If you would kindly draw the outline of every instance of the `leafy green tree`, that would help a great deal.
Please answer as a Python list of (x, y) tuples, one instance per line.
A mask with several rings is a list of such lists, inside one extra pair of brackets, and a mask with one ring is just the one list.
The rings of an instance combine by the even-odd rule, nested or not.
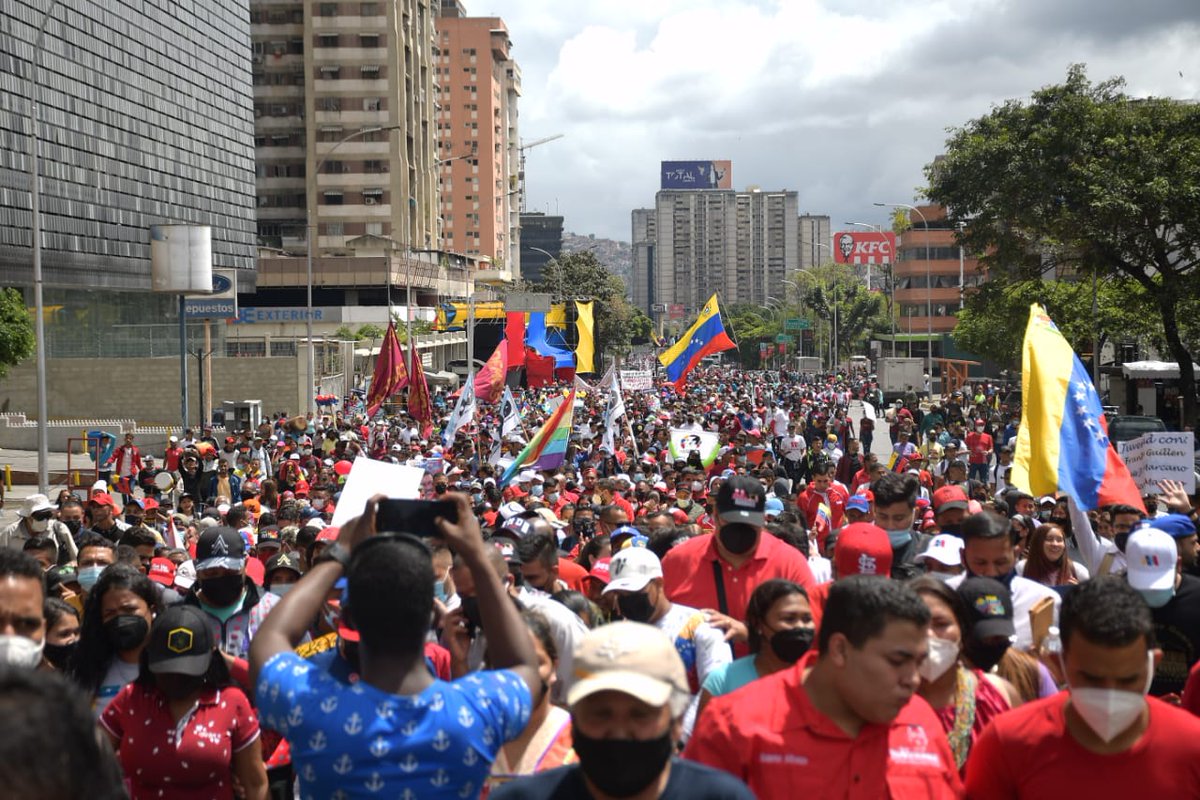
[(1070, 67), (1064, 83), (1038, 89), (1028, 102), (1012, 100), (950, 132), (945, 157), (926, 168), (929, 198), (950, 208), (951, 220), (969, 222), (961, 241), (969, 252), (982, 253), (992, 275), (1034, 280), (1052, 268), (1136, 281), (1155, 310), (1166, 350), (1179, 365), (1184, 424), (1196, 424), (1195, 347), (1188, 344), (1179, 318), (1200, 291), (1197, 275), (1200, 252), (1200, 106), (1161, 98), (1132, 98), (1125, 94), (1120, 77), (1092, 85), (1082, 64)]
[(843, 356), (865, 352), (867, 342), (875, 334), (891, 331), (884, 294), (868, 290), (863, 280), (847, 265), (827, 264), (800, 273), (801, 306), (830, 326), (836, 318), (839, 362)]
[(0, 378), (7, 377), (8, 369), (34, 354), (36, 347), (33, 318), (20, 291), (14, 288), (6, 288), (0, 291)]
[(1127, 278), (1102, 281), (1097, 284), (1097, 317), (1092, 316), (1092, 281), (1012, 280), (1000, 277), (984, 284), (978, 290), (968, 294), (964, 309), (960, 311), (953, 337), (958, 347), (1012, 369), (1019, 369), (1026, 321), (1031, 303), (1041, 303), (1077, 353), (1089, 353), (1092, 348), (1093, 324), (1095, 319), (1101, 349), (1109, 340), (1156, 335), (1157, 330), (1153, 304), (1137, 282)]
[(386, 332), (385, 329), (375, 324), (367, 323), (359, 327), (355, 333), (356, 340), (373, 339), (382, 339)]

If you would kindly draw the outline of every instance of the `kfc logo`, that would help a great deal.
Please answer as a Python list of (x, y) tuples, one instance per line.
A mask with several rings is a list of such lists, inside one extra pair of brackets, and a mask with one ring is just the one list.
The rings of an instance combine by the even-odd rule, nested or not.
[(863, 231), (839, 232), (835, 237), (836, 247), (834, 251), (835, 262), (841, 264), (880, 264), (892, 262), (895, 249), (895, 234), (888, 232)]

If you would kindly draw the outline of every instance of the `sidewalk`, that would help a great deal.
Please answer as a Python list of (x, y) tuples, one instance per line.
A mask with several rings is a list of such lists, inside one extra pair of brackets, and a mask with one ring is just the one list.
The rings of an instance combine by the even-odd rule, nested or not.
[[(11, 489), (6, 486), (4, 507), (0, 511), (0, 527), (10, 524), (18, 518), (17, 513), (23, 499), (38, 492), (37, 483), (38, 460), (36, 451), (0, 449), (0, 469), (10, 468), (13, 484)], [(68, 457), (66, 453), (50, 452), (48, 456), (48, 467), (50, 483), (50, 498), (54, 498), (59, 489), (67, 487), (66, 472), (68, 468)], [(91, 459), (83, 455), (73, 455), (70, 459), (70, 467), (80, 472), (80, 481), (90, 486), (93, 467)], [(5, 470), (4, 477), (9, 473)]]

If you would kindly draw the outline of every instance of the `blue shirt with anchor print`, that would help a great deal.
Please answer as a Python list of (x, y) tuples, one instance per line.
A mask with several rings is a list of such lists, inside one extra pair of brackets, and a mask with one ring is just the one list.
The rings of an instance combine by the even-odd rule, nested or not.
[(417, 695), (394, 695), (361, 682), (346, 685), (312, 663), (288, 651), (269, 658), (260, 674), (255, 700), (264, 725), (283, 734), (288, 739), (303, 798), (443, 798), (453, 800), (477, 797), (501, 744), (518, 736), (529, 721), (532, 705), (531, 693), (521, 677), (510, 671), (481, 671), (452, 682), (437, 681)]

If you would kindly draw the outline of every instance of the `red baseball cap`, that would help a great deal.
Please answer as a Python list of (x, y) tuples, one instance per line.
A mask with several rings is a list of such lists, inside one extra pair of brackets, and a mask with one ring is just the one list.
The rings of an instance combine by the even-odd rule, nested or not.
[(167, 587), (173, 586), (175, 582), (176, 566), (169, 558), (162, 557), (152, 559), (148, 572), (149, 579)]
[(89, 503), (96, 505), (105, 505), (111, 508), (116, 508), (115, 502), (109, 493), (102, 492), (98, 492), (90, 498)]
[(611, 558), (604, 558), (596, 560), (588, 574), (589, 578), (600, 581), (606, 585), (611, 581), (610, 568)]
[(961, 487), (954, 485), (948, 485), (935, 490), (933, 497), (933, 505), (936, 514), (949, 509), (957, 509), (968, 510), (969, 504), (968, 497)]
[(888, 533), (880, 527), (871, 523), (857, 522), (845, 526), (838, 535), (834, 549), (834, 559), (838, 579), (853, 575), (877, 575), (889, 577), (892, 564), (893, 553)]

